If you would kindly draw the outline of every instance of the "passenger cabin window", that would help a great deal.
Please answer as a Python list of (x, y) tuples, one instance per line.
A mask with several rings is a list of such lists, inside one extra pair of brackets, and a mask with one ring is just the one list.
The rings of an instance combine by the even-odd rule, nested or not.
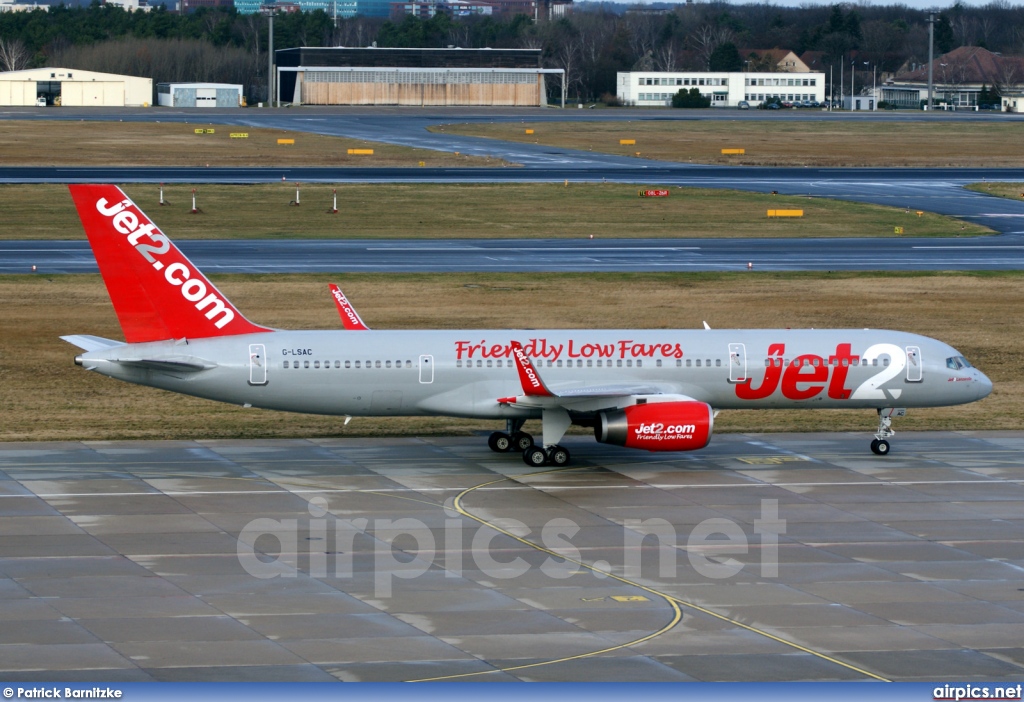
[(288, 362), (287, 360), (283, 362), (283, 368), (285, 368), (285, 369), (289, 368), (289, 360)]

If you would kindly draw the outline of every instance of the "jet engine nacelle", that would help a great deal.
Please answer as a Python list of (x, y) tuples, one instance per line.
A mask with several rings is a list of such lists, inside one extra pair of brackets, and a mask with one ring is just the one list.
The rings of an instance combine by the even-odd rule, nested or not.
[(599, 442), (653, 451), (685, 451), (701, 449), (709, 444), (713, 428), (713, 410), (708, 404), (696, 401), (684, 401), (633, 405), (620, 410), (605, 411), (598, 414), (598, 422), (595, 427), (595, 437)]

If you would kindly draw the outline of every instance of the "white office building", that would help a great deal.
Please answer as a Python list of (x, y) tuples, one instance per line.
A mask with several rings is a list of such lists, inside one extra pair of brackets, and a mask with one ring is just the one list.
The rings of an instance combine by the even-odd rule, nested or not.
[(617, 73), (617, 97), (623, 104), (643, 107), (671, 106), (672, 97), (680, 90), (688, 91), (695, 87), (706, 97), (711, 98), (711, 107), (735, 107), (742, 101), (748, 102), (751, 107), (756, 107), (773, 96), (784, 102), (821, 102), (825, 100), (825, 74), (819, 72), (797, 73), (696, 72), (660, 72), (636, 71)]

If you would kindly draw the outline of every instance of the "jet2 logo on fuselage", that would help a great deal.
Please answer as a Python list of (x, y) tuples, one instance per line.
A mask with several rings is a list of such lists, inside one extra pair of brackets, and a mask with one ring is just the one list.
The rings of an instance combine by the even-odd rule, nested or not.
[[(881, 385), (901, 374), (906, 367), (907, 357), (905, 350), (894, 344), (883, 343), (871, 345), (861, 356), (852, 353), (852, 345), (848, 343), (837, 344), (835, 353), (826, 359), (814, 354), (801, 354), (787, 364), (782, 363), (786, 350), (785, 344), (771, 344), (768, 349), (768, 363), (761, 383), (755, 388), (750, 378), (736, 385), (736, 394), (740, 399), (757, 400), (768, 398), (779, 389), (784, 397), (791, 400), (808, 400), (826, 391), (828, 398), (841, 400), (856, 399), (888, 400)], [(846, 387), (849, 372), (853, 368), (858, 367), (862, 360), (876, 363), (882, 356), (888, 356), (890, 362), (854, 390)], [(898, 389), (889, 391), (896, 399), (902, 391)]]

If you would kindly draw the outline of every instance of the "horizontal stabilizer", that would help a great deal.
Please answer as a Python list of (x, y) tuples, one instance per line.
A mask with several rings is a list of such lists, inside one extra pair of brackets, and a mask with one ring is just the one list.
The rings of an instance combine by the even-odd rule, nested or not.
[(65, 341), (87, 352), (97, 351), (124, 345), (124, 342), (122, 342), (91, 335), (69, 335), (59, 337)]

